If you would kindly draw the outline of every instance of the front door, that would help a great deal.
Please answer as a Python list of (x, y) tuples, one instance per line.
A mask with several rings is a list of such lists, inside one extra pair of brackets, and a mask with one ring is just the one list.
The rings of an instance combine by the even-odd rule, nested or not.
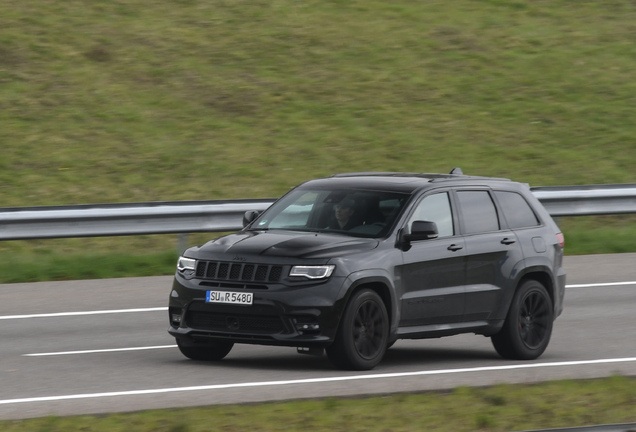
[(408, 222), (407, 230), (414, 220), (421, 220), (435, 222), (439, 232), (439, 237), (435, 239), (416, 241), (412, 242), (410, 249), (403, 253), (403, 264), (401, 268), (402, 288), (401, 307), (402, 313), (400, 326), (417, 326), (460, 322), (464, 311), (465, 247), (463, 239), (455, 234), (455, 223), (450, 203), (450, 198), (448, 192), (440, 192), (424, 197), (416, 207)]

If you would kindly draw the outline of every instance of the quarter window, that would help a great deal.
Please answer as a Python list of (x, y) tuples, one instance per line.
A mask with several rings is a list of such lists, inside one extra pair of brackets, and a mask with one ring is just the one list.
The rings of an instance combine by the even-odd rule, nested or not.
[(463, 230), (465, 234), (471, 234), (496, 231), (500, 229), (499, 221), (496, 209), (491, 197), (487, 191), (458, 191), (457, 194), (461, 209)]
[(510, 228), (512, 229), (538, 226), (539, 222), (535, 214), (528, 203), (520, 194), (513, 192), (496, 191), (495, 194), (504, 214)]

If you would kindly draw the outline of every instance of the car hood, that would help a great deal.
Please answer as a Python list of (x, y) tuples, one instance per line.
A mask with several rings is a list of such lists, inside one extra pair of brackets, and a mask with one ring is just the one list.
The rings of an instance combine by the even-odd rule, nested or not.
[(273, 256), (313, 259), (334, 257), (373, 249), (378, 246), (378, 241), (373, 239), (357, 238), (332, 234), (305, 233), (277, 230), (275, 231), (257, 231), (241, 232), (225, 236), (210, 242), (200, 247), (199, 252), (202, 258), (207, 256), (219, 258), (218, 254), (232, 254), (232, 257), (225, 257), (229, 261), (235, 256)]

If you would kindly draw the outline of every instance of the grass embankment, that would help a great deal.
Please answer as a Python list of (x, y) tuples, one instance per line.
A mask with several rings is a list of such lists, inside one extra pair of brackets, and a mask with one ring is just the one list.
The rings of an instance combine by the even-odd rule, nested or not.
[[(0, 207), (120, 202), (277, 197), (301, 181), (338, 172), (373, 171), (445, 172), (458, 165), (468, 174), (507, 177), (536, 186), (636, 182), (636, 126), (633, 116), (636, 99), (634, 27), (636, 8), (633, 3), (619, 0), (599, 2), (484, 0), (460, 0), (449, 2), (373, 1), (276, 1), (124, 0), (104, 2), (38, 0), (0, 3)], [(126, 238), (89, 241), (6, 242), (0, 245), (1, 281), (57, 279), (143, 274), (150, 271), (144, 262), (175, 248), (174, 236), (131, 240)], [(595, 243), (587, 244), (600, 223), (578, 221), (564, 224), (570, 253), (636, 251), (634, 218), (615, 225)], [(171, 273), (173, 265), (160, 265), (152, 272)], [(96, 254), (103, 271), (89, 270)]]
[(430, 392), (419, 394), (403, 394), (385, 397), (313, 400), (296, 402), (149, 411), (137, 413), (71, 417), (64, 418), (52, 417), (29, 420), (0, 422), (0, 428), (6, 432), (70, 432), (74, 431), (111, 432), (129, 432), (267, 431), (353, 432), (358, 431), (426, 431), (433, 430), (441, 432), (482, 431), (520, 431), (600, 424), (636, 422), (636, 383), (633, 378), (611, 377), (612, 378), (584, 381), (563, 381), (524, 386), (502, 385), (489, 388), (459, 388), (449, 392)]

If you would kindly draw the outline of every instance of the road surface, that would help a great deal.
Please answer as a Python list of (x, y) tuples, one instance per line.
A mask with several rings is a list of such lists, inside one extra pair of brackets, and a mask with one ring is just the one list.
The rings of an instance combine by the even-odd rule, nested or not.
[(131, 411), (149, 409), (338, 396), (371, 395), (510, 383), (530, 383), (556, 379), (602, 377), (617, 374), (636, 376), (636, 254), (590, 256), (566, 257), (568, 277), (564, 314), (556, 321), (551, 343), (544, 355), (535, 361), (519, 362), (504, 360), (497, 356), (488, 338), (472, 335), (417, 341), (398, 341), (375, 370), (366, 372), (347, 372), (334, 369), (326, 358), (300, 355), (292, 348), (237, 345), (222, 363), (208, 364), (191, 361), (182, 356), (167, 333), (167, 303), (172, 277), (131, 278), (0, 285), (0, 419)]

